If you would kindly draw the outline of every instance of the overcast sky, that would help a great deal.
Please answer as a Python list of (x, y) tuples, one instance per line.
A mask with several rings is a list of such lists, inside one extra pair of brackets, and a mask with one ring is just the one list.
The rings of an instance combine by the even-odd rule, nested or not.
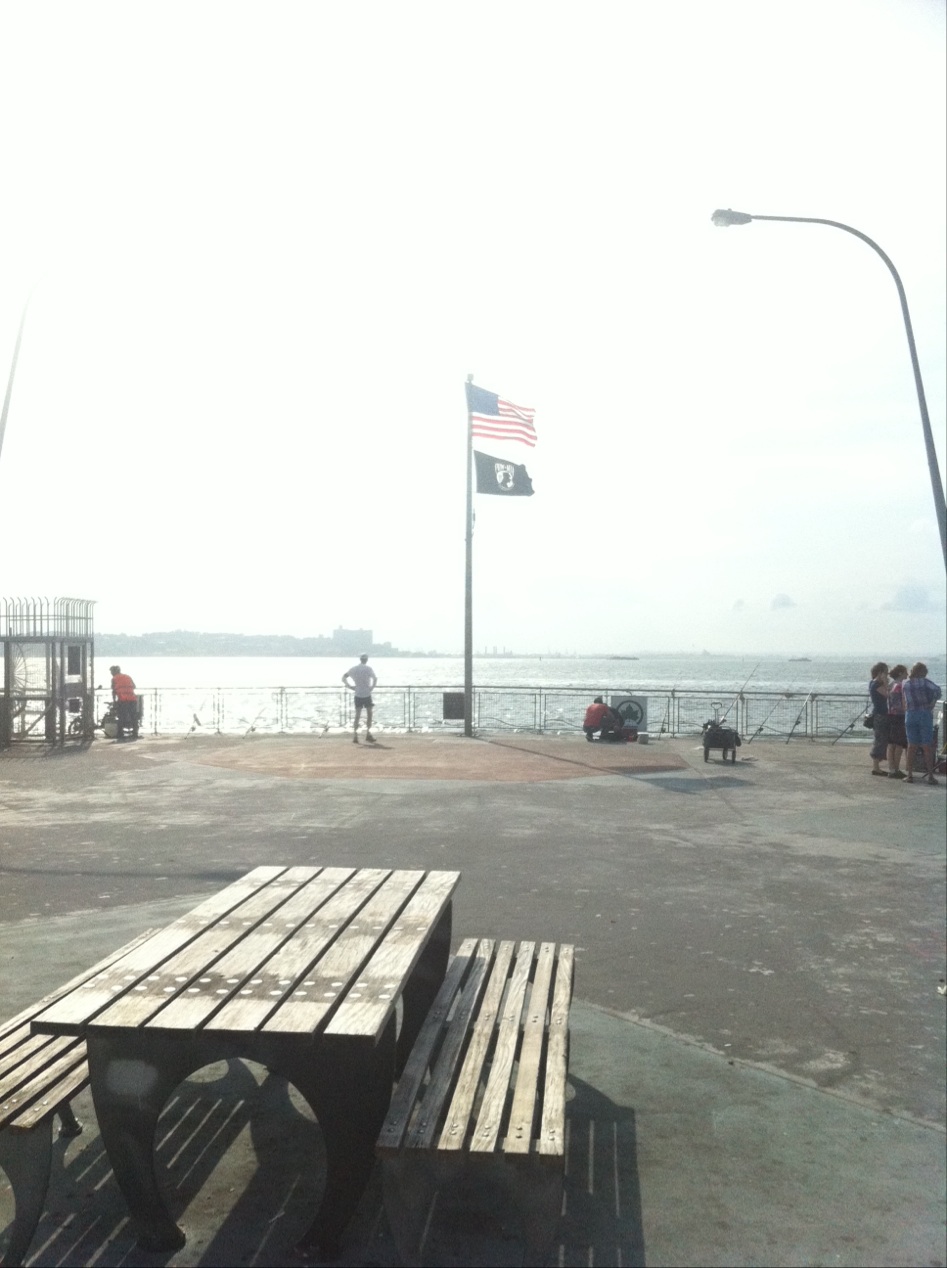
[(715, 207), (842, 220), (874, 238), (898, 266), (909, 300), (942, 474), (945, 461), (945, 8), (943, 0), (514, 3), (55, 3), (0, 1), (0, 383), (5, 387), (23, 304), (30, 299), (0, 463), (0, 593), (92, 597), (99, 632), (182, 629), (310, 635), (363, 626), (402, 649), (463, 649), (466, 378), (536, 411), (537, 447), (496, 451), (528, 466), (534, 498), (475, 498), (474, 644), (519, 650), (931, 654), (944, 646), (945, 573), (898, 293), (882, 260), (856, 237), (825, 226), (761, 223), (719, 230), (709, 220)]

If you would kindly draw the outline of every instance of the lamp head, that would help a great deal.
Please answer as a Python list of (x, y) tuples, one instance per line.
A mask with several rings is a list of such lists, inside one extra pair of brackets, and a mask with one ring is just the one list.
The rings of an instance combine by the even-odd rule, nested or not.
[(711, 219), (714, 225), (720, 227), (727, 227), (733, 225), (740, 225), (750, 223), (753, 219), (752, 215), (729, 209), (718, 209), (713, 212)]

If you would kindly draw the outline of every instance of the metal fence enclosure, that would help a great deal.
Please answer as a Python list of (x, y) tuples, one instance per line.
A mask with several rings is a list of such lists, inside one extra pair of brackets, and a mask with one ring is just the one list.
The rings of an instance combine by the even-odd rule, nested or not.
[(94, 652), (92, 620), (94, 601), (72, 598), (0, 597), (0, 653), (2, 657), (2, 676), (0, 680), (0, 749), (19, 742), (59, 743), (80, 742), (92, 738), (95, 719), (92, 682)]
[[(325, 687), (198, 688), (159, 688), (140, 691), (144, 701), (143, 733), (152, 735), (225, 734), (319, 734), (352, 727), (354, 713), (353, 694), (343, 688)], [(789, 692), (743, 692), (729, 699), (703, 691), (637, 688), (636, 695), (647, 697), (650, 736), (699, 734), (704, 722), (717, 717), (738, 731), (746, 744), (757, 738), (869, 739), (871, 734), (860, 726), (868, 700), (863, 694), (825, 694)], [(483, 686), (474, 688), (473, 726), (480, 733), (580, 734), (586, 708), (597, 688), (520, 688)], [(462, 733), (463, 722), (445, 719), (444, 693), (458, 690), (456, 685), (385, 687), (374, 690), (374, 729), (394, 733), (428, 732)], [(111, 698), (108, 691), (97, 692), (97, 717), (101, 717)]]

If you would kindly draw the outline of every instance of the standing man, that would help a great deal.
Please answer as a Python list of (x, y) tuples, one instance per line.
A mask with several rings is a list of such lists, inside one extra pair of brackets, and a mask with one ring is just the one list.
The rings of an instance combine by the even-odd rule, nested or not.
[(124, 733), (126, 728), (132, 731), (131, 739), (137, 740), (139, 729), (138, 699), (133, 680), (129, 675), (122, 673), (118, 664), (110, 667), (112, 694), (116, 707), (117, 726), (116, 741), (122, 741), (126, 738)]
[(355, 714), (353, 743), (359, 743), (358, 732), (361, 713), (363, 708), (366, 710), (366, 742), (375, 744), (371, 731), (373, 711), (372, 691), (377, 682), (377, 678), (373, 669), (367, 664), (368, 654), (362, 654), (357, 664), (347, 671), (342, 677), (344, 685), (355, 692)]

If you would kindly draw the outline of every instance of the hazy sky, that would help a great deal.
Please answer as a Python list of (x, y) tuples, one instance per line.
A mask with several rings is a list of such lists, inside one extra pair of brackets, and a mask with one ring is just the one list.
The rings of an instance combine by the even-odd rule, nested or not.
[(715, 207), (843, 220), (877, 240), (899, 267), (911, 309), (941, 470), (945, 471), (945, 8), (943, 0), (514, 3), (56, 3), (0, 1), (0, 383), (5, 384), (23, 305), (32, 293), (0, 463), (0, 593), (93, 597), (100, 632), (188, 629), (315, 634), (364, 625), (402, 649), (463, 649), (466, 378), (536, 411), (537, 447), (502, 451), (527, 466), (537, 492), (531, 499), (475, 498), (474, 643), (522, 650), (932, 653), (944, 645), (945, 575), (898, 293), (881, 259), (851, 235), (823, 226), (758, 223), (722, 230), (709, 223)]

